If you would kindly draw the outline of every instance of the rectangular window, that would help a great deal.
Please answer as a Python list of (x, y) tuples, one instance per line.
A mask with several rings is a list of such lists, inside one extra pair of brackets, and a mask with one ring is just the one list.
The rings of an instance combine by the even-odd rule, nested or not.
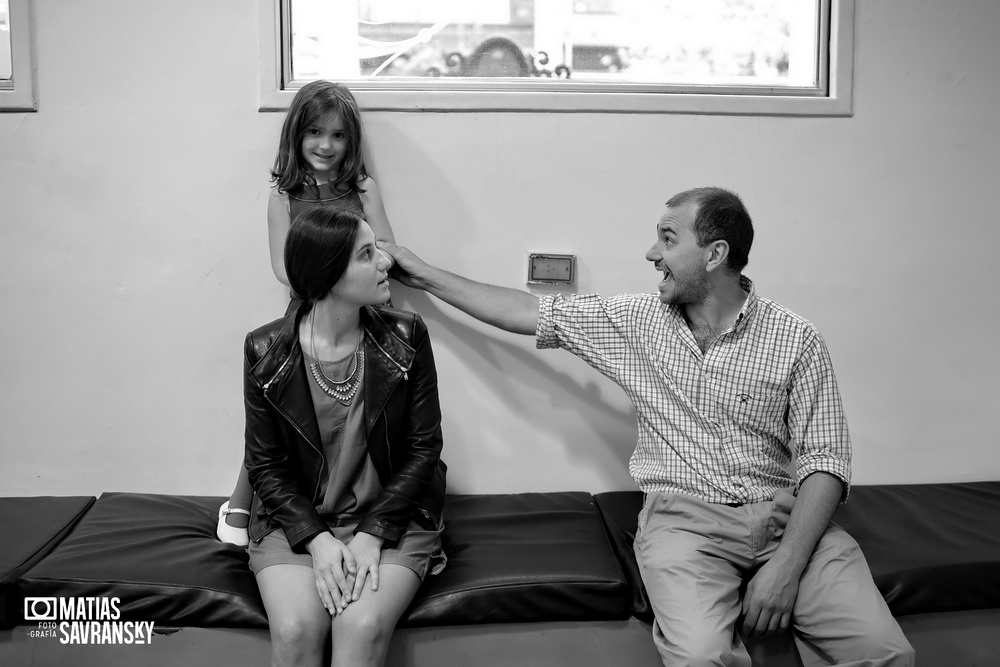
[(32, 47), (31, 5), (29, 0), (0, 0), (0, 111), (33, 111), (37, 109), (33, 86), (34, 66)]
[(320, 78), (343, 81), (354, 91), (363, 108), (419, 110), (506, 110), (810, 114), (847, 115), (850, 111), (854, 0), (419, 0), (278, 0), (271, 13), (261, 12), (276, 45), (271, 79), (278, 91), (261, 90), (277, 107), (306, 82)]
[(10, 37), (10, 26), (8, 0), (0, 0), (0, 81), (10, 81), (12, 72), (12, 61)]

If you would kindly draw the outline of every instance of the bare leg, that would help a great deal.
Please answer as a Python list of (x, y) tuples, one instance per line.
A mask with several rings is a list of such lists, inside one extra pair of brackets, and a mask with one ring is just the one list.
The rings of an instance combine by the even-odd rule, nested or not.
[(220, 507), (220, 512), (217, 528), (217, 536), (220, 541), (231, 543), (246, 547), (249, 541), (247, 531), (250, 517), (249, 512), (251, 505), (253, 493), (245, 466), (241, 465), (239, 471), (237, 482), (229, 500)]
[(288, 564), (280, 564), (264, 568), (257, 575), (257, 581), (268, 617), (272, 649), (272, 667), (296, 666), (309, 667), (321, 667), (323, 660), (323, 652), (331, 625), (331, 617), (322, 605), (316, 589), (314, 573), (311, 567)]
[(378, 591), (371, 591), (369, 579), (359, 600), (351, 603), (343, 614), (334, 618), (332, 623), (333, 667), (383, 667), (392, 633), (398, 620), (412, 600), (421, 583), (417, 574), (403, 565), (383, 564), (380, 568), (380, 582)]
[[(240, 465), (237, 482), (229, 500), (229, 506), (231, 510), (236, 508), (249, 510), (251, 506), (253, 491), (248, 478), (248, 474), (245, 465)], [(249, 522), (249, 516), (241, 514), (232, 514), (227, 517), (227, 523), (232, 526), (246, 528)]]

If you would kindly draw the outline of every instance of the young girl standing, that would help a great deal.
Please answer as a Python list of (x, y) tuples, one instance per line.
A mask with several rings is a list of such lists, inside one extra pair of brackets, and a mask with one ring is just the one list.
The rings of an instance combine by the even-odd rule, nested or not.
[(303, 211), (320, 206), (334, 206), (355, 212), (368, 222), (379, 241), (393, 241), (394, 237), (376, 184), (367, 171), (363, 157), (363, 140), (360, 113), (354, 97), (344, 85), (328, 81), (315, 81), (306, 85), (296, 94), (282, 128), (278, 152), (271, 174), (274, 183), (268, 205), (269, 244), (273, 271), (279, 281), (288, 286), (283, 256), (284, 245), (290, 223)]
[[(304, 211), (323, 206), (345, 209), (363, 218), (374, 232), (377, 241), (395, 241), (377, 185), (367, 171), (363, 157), (363, 135), (360, 114), (355, 98), (344, 85), (328, 81), (314, 81), (302, 87), (295, 96), (282, 126), (277, 155), (270, 175), (274, 185), (269, 197), (267, 214), (269, 245), (272, 269), (280, 282), (289, 287), (284, 261), (284, 246), (291, 222)], [(252, 492), (245, 468), (241, 466), (237, 484), (229, 500), (220, 507), (217, 534), (220, 540), (243, 546), (248, 544), (247, 529)], [(298, 303), (294, 298), (290, 310)]]

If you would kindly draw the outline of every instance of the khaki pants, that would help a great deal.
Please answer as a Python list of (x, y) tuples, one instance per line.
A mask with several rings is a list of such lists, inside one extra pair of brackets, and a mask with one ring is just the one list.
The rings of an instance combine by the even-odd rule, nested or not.
[[(636, 557), (655, 615), (653, 637), (665, 666), (719, 665), (749, 667), (752, 662), (739, 634), (741, 598), (746, 583), (759, 566), (768, 561), (777, 547), (796, 498), (783, 490), (773, 501), (737, 506), (711, 504), (688, 495), (647, 493), (634, 546)], [(855, 540), (832, 522), (818, 543), (801, 578), (792, 618), (795, 641), (804, 665), (913, 666), (913, 651), (875, 586), (867, 564)]]

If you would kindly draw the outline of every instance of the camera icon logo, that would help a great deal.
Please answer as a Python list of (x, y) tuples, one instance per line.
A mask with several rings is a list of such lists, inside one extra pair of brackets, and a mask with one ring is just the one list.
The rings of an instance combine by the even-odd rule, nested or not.
[(58, 611), (57, 598), (53, 597), (25, 597), (24, 602), (24, 617), (25, 621), (53, 621), (57, 620)]

